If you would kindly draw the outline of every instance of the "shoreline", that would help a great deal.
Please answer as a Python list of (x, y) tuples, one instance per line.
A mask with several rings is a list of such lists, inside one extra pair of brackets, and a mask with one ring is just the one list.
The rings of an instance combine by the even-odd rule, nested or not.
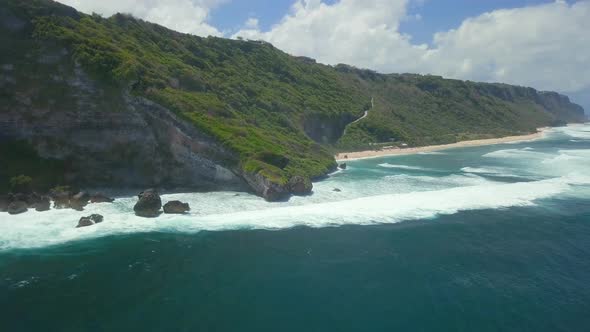
[(537, 128), (537, 133), (529, 134), (525, 135), (509, 136), (497, 138), (462, 141), (448, 144), (406, 148), (401, 148), (397, 147), (378, 150), (370, 150), (351, 152), (344, 152), (336, 154), (335, 157), (336, 161), (341, 162), (347, 161), (382, 157), (400, 155), (407, 155), (425, 152), (432, 152), (455, 148), (489, 145), (535, 140), (543, 138), (550, 127)]

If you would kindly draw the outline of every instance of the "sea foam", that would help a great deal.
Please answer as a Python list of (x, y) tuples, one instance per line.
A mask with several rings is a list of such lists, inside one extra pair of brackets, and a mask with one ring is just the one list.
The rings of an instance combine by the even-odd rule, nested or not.
[[(239, 229), (280, 229), (303, 225), (311, 227), (321, 227), (350, 224), (394, 223), (406, 220), (423, 219), (467, 210), (499, 208), (534, 205), (536, 200), (550, 197), (569, 191), (572, 185), (590, 184), (590, 177), (561, 177), (546, 180), (506, 184), (491, 183), (438, 190), (373, 196), (340, 201), (288, 206), (263, 202), (257, 198), (246, 194), (234, 197), (232, 193), (163, 195), (163, 200), (180, 199), (191, 203), (192, 213), (185, 215), (163, 215), (156, 219), (146, 219), (133, 216), (132, 209), (135, 198), (120, 198), (116, 204), (102, 204), (90, 205), (86, 211), (54, 210), (47, 212), (30, 212), (0, 220), (0, 250), (19, 248), (33, 248), (110, 235), (143, 232), (196, 232), (206, 230), (213, 231)], [(105, 221), (92, 227), (74, 228), (78, 217), (93, 213), (105, 214)], [(230, 194), (233, 199), (227, 199)]]

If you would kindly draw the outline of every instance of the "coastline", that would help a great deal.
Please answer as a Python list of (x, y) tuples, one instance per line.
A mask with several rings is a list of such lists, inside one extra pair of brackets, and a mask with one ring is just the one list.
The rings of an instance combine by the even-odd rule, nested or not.
[(537, 133), (523, 135), (486, 139), (462, 141), (449, 144), (424, 146), (420, 147), (402, 148), (397, 147), (378, 150), (369, 150), (353, 152), (344, 152), (336, 154), (335, 158), (338, 162), (363, 159), (400, 155), (406, 155), (427, 152), (432, 152), (455, 148), (490, 145), (523, 141), (536, 140), (544, 137), (547, 131), (550, 127), (537, 128)]

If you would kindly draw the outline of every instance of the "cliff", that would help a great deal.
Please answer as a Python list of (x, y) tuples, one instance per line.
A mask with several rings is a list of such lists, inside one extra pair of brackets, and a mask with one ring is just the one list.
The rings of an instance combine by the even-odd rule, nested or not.
[[(9, 177), (25, 173), (44, 186), (70, 183), (92, 186), (155, 186), (245, 190), (249, 189), (271, 200), (284, 199), (294, 192), (289, 183), (292, 179), (321, 177), (336, 167), (332, 150), (355, 148), (386, 141), (408, 142), (415, 145), (443, 142), (483, 136), (496, 136), (529, 132), (541, 126), (583, 121), (583, 110), (559, 94), (506, 85), (465, 82), (420, 75), (385, 75), (346, 66), (331, 67), (315, 63), (313, 59), (289, 56), (268, 43), (190, 36), (120, 14), (107, 18), (86, 15), (66, 6), (47, 0), (0, 0), (0, 11), (0, 163), (0, 190), (7, 190)], [(355, 123), (366, 111), (368, 117)]]

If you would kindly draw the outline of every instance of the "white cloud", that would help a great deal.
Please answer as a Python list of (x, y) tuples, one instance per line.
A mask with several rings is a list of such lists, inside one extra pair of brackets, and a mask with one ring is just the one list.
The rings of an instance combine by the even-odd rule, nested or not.
[[(394, 63), (411, 63), (413, 58), (418, 55), (423, 54), (426, 49), (425, 45), (416, 46), (411, 44), (408, 37), (397, 32), (399, 24), (406, 16), (406, 1), (376, 0), (343, 0), (332, 5), (328, 5), (318, 0), (300, 0), (293, 5), (291, 12), (269, 31), (263, 32), (257, 29), (245, 29), (233, 35), (251, 39), (263, 39), (288, 52), (297, 55), (304, 55), (313, 57), (324, 63), (346, 63), (380, 70), (395, 71)], [(396, 49), (403, 49), (405, 52), (391, 52)]]
[(256, 27), (246, 28), (233, 35), (251, 39), (263, 39), (292, 54), (309, 56), (327, 64), (347, 63), (384, 72), (408, 72), (431, 73), (456, 78), (489, 81), (498, 81), (531, 86), (542, 89), (570, 92), (590, 90), (590, 5), (590, 1), (582, 1), (569, 5), (563, 1), (508, 10), (497, 10), (464, 20), (458, 28), (435, 34), (432, 46), (412, 44), (410, 37), (398, 31), (400, 22), (408, 19), (408, 0), (342, 0), (330, 5), (317, 0), (297, 0), (290, 13), (268, 31), (261, 31)]
[(245, 23), (245, 28), (248, 29), (258, 29), (259, 27), (259, 20), (256, 18), (249, 18)]
[(227, 0), (57, 0), (60, 2), (73, 7), (81, 11), (88, 13), (94, 12), (105, 16), (109, 16), (118, 12), (129, 13), (135, 16), (151, 22), (157, 23), (177, 31), (204, 36), (212, 35), (221, 36), (222, 32), (207, 23), (210, 10)]

